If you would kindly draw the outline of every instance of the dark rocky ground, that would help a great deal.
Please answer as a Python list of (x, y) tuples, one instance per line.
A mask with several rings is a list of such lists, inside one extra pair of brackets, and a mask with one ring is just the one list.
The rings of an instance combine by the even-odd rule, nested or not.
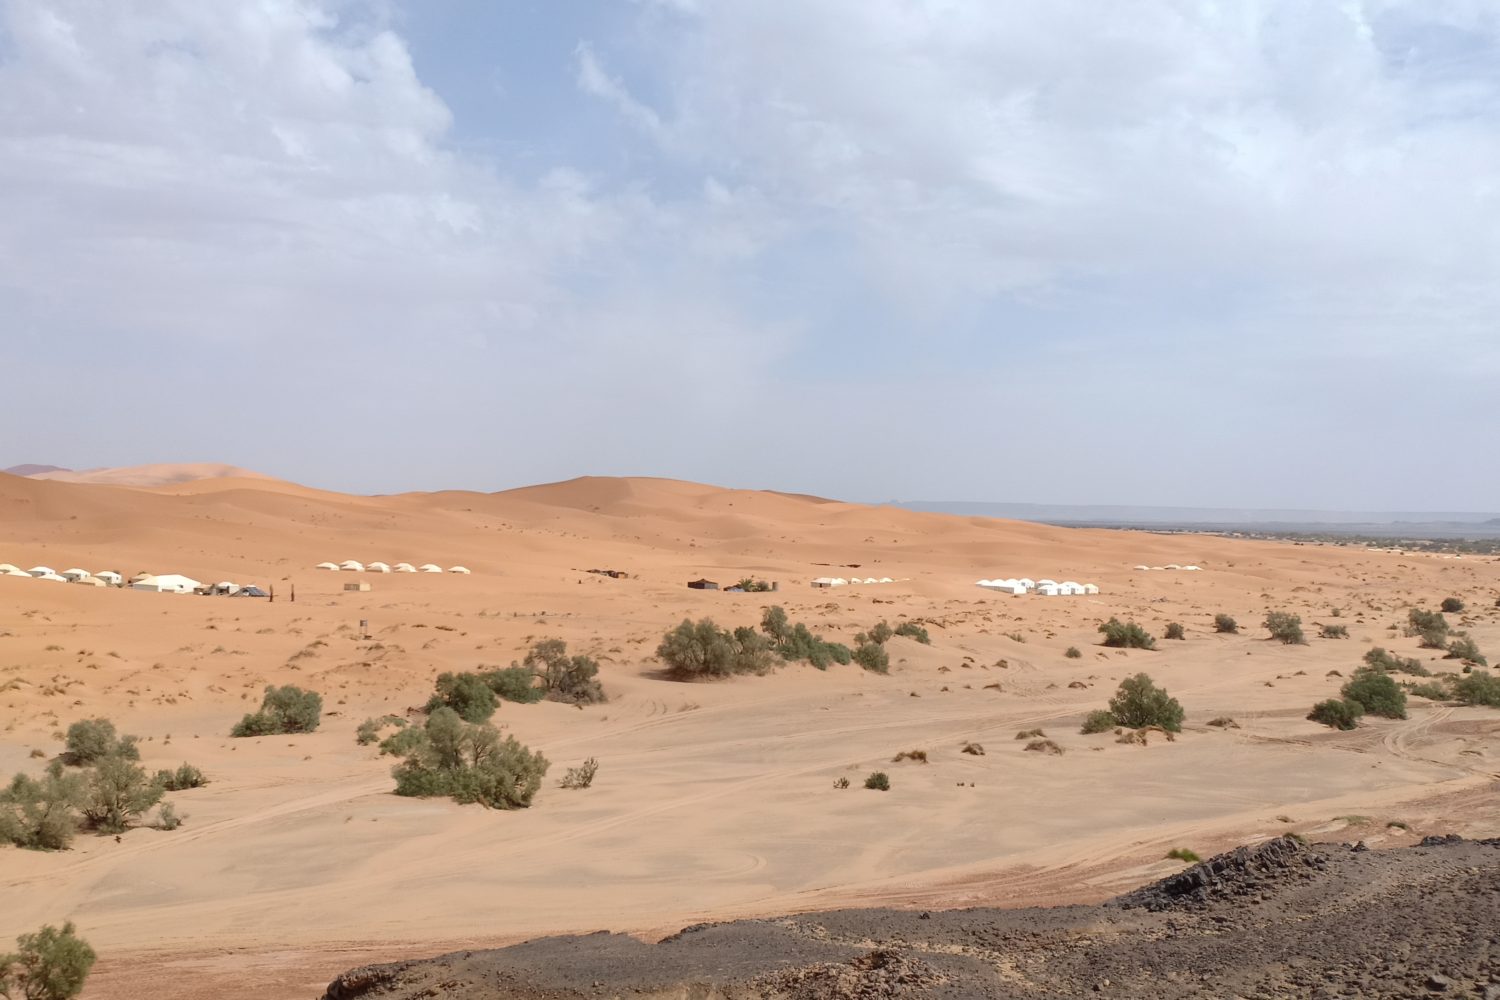
[(880, 998), (1212, 998), (1463, 997), (1500, 1000), (1500, 842), (1429, 837), (1421, 846), (1381, 851), (1283, 838), (1224, 854), (1103, 905), (1044, 909), (977, 909), (924, 913), (886, 910), (851, 910), (693, 927), (652, 946), (616, 933), (544, 939), (512, 947), (351, 970), (330, 984), (324, 999), (563, 1000), (570, 998), (857, 1000)]

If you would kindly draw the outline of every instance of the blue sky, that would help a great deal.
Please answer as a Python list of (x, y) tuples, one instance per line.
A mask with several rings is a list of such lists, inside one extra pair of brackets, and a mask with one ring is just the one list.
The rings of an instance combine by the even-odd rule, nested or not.
[(0, 362), (12, 417), (0, 422), (0, 465), (34, 460), (76, 467), (182, 460), (227, 461), (315, 485), (359, 491), (505, 487), (584, 474), (658, 475), (856, 498), (1452, 510), (1495, 507), (1500, 294), (1500, 6), (1478, 0), (1135, 0), (1115, 5), (964, 0), (621, 0), (617, 2), (318, 0), (0, 0)]

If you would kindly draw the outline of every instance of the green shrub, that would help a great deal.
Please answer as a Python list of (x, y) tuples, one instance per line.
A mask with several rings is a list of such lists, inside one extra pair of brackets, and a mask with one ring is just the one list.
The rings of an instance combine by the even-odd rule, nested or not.
[(1374, 669), (1392, 673), (1405, 673), (1417, 676), (1430, 676), (1430, 672), (1416, 658), (1402, 658), (1390, 653), (1382, 647), (1375, 647), (1365, 653), (1363, 660), (1365, 664)]
[(460, 673), (444, 672), (435, 680), (436, 691), (423, 708), (429, 714), (439, 708), (445, 706), (454, 710), (465, 721), (476, 724), (486, 722), (491, 718), (498, 707), (498, 698), (485, 679), (474, 673)]
[(108, 833), (120, 833), (127, 829), (131, 823), (161, 800), (164, 789), (149, 777), (143, 768), (124, 758), (106, 756), (87, 775), (81, 810), (85, 823), (91, 828)]
[(1486, 671), (1476, 669), (1470, 673), (1457, 678), (1452, 683), (1452, 692), (1454, 699), (1466, 705), (1477, 705), (1500, 708), (1500, 677)]
[(1166, 628), (1164, 637), (1168, 640), (1185, 640), (1185, 628), (1179, 623), (1172, 622), (1168, 624)]
[(1105, 635), (1103, 646), (1117, 648), (1136, 648), (1150, 650), (1156, 649), (1155, 640), (1140, 626), (1133, 622), (1123, 623), (1112, 616), (1108, 621), (1098, 627), (1098, 631)]
[(1408, 683), (1404, 686), (1408, 694), (1424, 698), (1433, 701), (1444, 701), (1449, 699), (1452, 695), (1448, 687), (1440, 682), (1425, 682), (1420, 684)]
[(231, 731), (231, 737), (241, 737), (309, 733), (317, 729), (321, 717), (322, 699), (318, 693), (288, 685), (283, 687), (267, 686), (260, 712), (245, 715)]
[(1348, 700), (1328, 699), (1314, 705), (1307, 719), (1341, 730), (1353, 730), (1358, 724), (1358, 719), (1365, 713), (1362, 704)]
[(1190, 849), (1180, 848), (1175, 848), (1166, 854), (1166, 859), (1177, 860), (1189, 863), (1197, 863), (1202, 860), (1200, 856)]
[[(559, 693), (588, 690), (592, 694), (588, 682), (593, 680), (593, 686), (597, 688), (597, 663), (590, 658), (581, 656), (571, 658), (554, 673), (553, 677), (542, 686), (536, 685), (537, 673), (533, 668), (520, 665), (486, 671), (480, 675), (499, 699), (515, 703), (530, 704), (543, 700), (552, 689), (545, 685), (555, 682)], [(598, 698), (591, 697), (584, 699), (591, 702), (603, 700), (601, 689)], [(585, 663), (594, 666), (593, 674), (588, 672)], [(547, 671), (545, 661), (533, 661), (543, 663), (543, 674)], [(558, 700), (578, 700), (570, 697)], [(574, 659), (584, 663), (575, 664)]]
[(1117, 728), (1120, 724), (1111, 712), (1104, 710), (1095, 710), (1086, 716), (1080, 730), (1082, 734), (1088, 735), (1106, 732)]
[(75, 721), (69, 728), (66, 735), (66, 757), (68, 764), (87, 765), (107, 756), (115, 756), (138, 761), (140, 756), (136, 736), (117, 736), (115, 725), (106, 718)]
[(80, 994), (96, 959), (95, 952), (85, 941), (77, 936), (74, 924), (67, 922), (60, 931), (48, 924), (35, 933), (22, 935), (17, 938), (18, 951), (14, 953), (0, 955), (0, 996), (17, 1000), (71, 1000)]
[(168, 801), (162, 801), (158, 807), (157, 819), (152, 825), (157, 829), (165, 831), (172, 831), (178, 829), (187, 817), (178, 815), (174, 805)]
[(1268, 631), (1271, 637), (1285, 644), (1305, 644), (1306, 640), (1302, 630), (1300, 617), (1284, 611), (1273, 611), (1268, 613), (1263, 625)]
[(1320, 637), (1327, 639), (1345, 639), (1349, 638), (1349, 633), (1347, 627), (1341, 624), (1329, 624), (1325, 623), (1320, 626)]
[(389, 725), (400, 727), (406, 726), (406, 720), (399, 716), (389, 714), (379, 718), (368, 718), (356, 729), (356, 740), (359, 745), (369, 745), (378, 741), (380, 730)]
[(401, 729), (381, 741), (379, 749), (381, 754), (399, 757), (404, 757), (415, 748), (420, 746), (425, 737), (423, 728), (415, 726), (408, 726)]
[(180, 791), (204, 786), (208, 784), (208, 780), (201, 770), (187, 763), (183, 763), (175, 771), (163, 769), (158, 771), (155, 776), (154, 781), (166, 791)]
[(803, 624), (790, 622), (783, 608), (773, 605), (764, 612), (761, 623), (762, 637), (747, 629), (736, 629), (735, 640), (743, 649), (754, 650), (767, 647), (787, 662), (806, 661), (818, 669), (825, 670), (833, 663), (848, 664), (852, 658), (852, 652), (843, 644), (829, 642), (814, 634)]
[(668, 673), (676, 679), (722, 678), (746, 673), (765, 674), (771, 667), (770, 643), (750, 629), (742, 629), (732, 633), (717, 626), (708, 618), (695, 622), (687, 619), (666, 635), (656, 650), (656, 654), (668, 668)]
[(1445, 647), (1451, 627), (1442, 613), (1413, 608), (1409, 610), (1406, 635), (1419, 637), (1422, 648), (1442, 649)]
[(770, 582), (746, 577), (739, 580), (736, 586), (747, 592), (757, 593), (770, 592), (772, 589)]
[(867, 641), (857, 646), (853, 653), (853, 661), (866, 670), (882, 674), (889, 673), (889, 655), (882, 644)]
[(1459, 613), (1463, 611), (1465, 607), (1464, 602), (1460, 599), (1456, 597), (1447, 597), (1441, 603), (1440, 610), (1445, 613)]
[(1067, 658), (1074, 659), (1081, 658), (1082, 654), (1080, 650), (1075, 646), (1069, 646), (1063, 655)]
[(545, 758), (522, 745), (511, 736), (502, 738), (492, 725), (466, 723), (454, 710), (443, 705), (430, 714), (423, 728), (403, 731), (420, 734), (407, 745), (403, 760), (393, 768), (397, 795), (419, 797), (450, 797), (460, 803), (479, 803), (499, 810), (529, 807), (549, 766)]
[(1014, 740), (1020, 740), (1046, 737), (1046, 735), (1043, 729), (1039, 728), (1034, 728), (1018, 731), (1015, 735)]
[(596, 660), (586, 655), (568, 655), (566, 644), (563, 640), (551, 639), (538, 642), (531, 647), (520, 666), (534, 671), (540, 680), (547, 699), (577, 705), (601, 703), (607, 700), (598, 677), (599, 666)]
[(881, 621), (871, 628), (868, 634), (868, 641), (882, 645), (890, 639), (894, 633), (888, 623)]
[(1234, 634), (1238, 633), (1238, 626), (1236, 620), (1231, 616), (1225, 613), (1219, 613), (1215, 615), (1214, 624), (1215, 631), (1219, 633)]
[(901, 622), (894, 630), (895, 635), (911, 638), (924, 645), (931, 645), (931, 639), (928, 631), (925, 627), (913, 622)]
[(1488, 665), (1487, 659), (1480, 651), (1473, 639), (1467, 635), (1459, 635), (1451, 640), (1447, 649), (1446, 659), (1458, 659), (1475, 665), (1484, 666)]
[(1343, 687), (1341, 693), (1345, 700), (1359, 703), (1367, 713), (1393, 719), (1406, 719), (1406, 695), (1390, 675), (1368, 668), (1361, 667)]
[(40, 780), (18, 772), (7, 787), (0, 789), (0, 841), (35, 850), (66, 850), (79, 826), (78, 808), (84, 800), (85, 780), (82, 775), (67, 772), (60, 762), (54, 761)]
[(929, 763), (928, 753), (924, 750), (911, 750), (899, 752), (892, 759), (892, 763), (899, 763), (905, 760), (911, 760), (925, 764)]
[(1154, 684), (1147, 674), (1139, 673), (1133, 677), (1123, 680), (1109, 704), (1109, 712), (1120, 725), (1136, 729), (1148, 726), (1158, 726), (1169, 732), (1180, 732), (1185, 713), (1180, 703)]
[(888, 775), (886, 773), (877, 771), (870, 774), (865, 780), (864, 785), (865, 789), (870, 789), (884, 791), (888, 791), (891, 787)]
[(568, 769), (560, 782), (560, 787), (567, 789), (585, 789), (590, 788), (599, 767), (597, 759), (591, 757), (577, 767)]

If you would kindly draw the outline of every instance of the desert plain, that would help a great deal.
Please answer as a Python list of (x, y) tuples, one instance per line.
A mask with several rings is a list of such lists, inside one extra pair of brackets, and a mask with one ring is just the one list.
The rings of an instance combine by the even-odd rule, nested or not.
[[(1431, 833), (1500, 833), (1500, 711), (1410, 699), (1408, 720), (1368, 718), (1348, 733), (1306, 720), (1376, 644), (1444, 671), (1458, 668), (1402, 633), (1408, 609), (1459, 597), (1467, 610), (1448, 617), (1489, 653), (1500, 651), (1500, 560), (1194, 535), (1075, 529), (944, 515), (665, 480), (590, 478), (493, 494), (448, 492), (352, 497), (260, 477), (174, 470), (84, 483), (0, 476), (0, 563), (167, 573), (275, 587), (275, 600), (161, 594), (0, 577), (0, 773), (42, 770), (71, 722), (104, 715), (139, 738), (148, 770), (190, 762), (209, 774), (208, 786), (168, 795), (187, 822), (173, 832), (138, 826), (117, 838), (81, 834), (66, 853), (0, 848), (0, 939), (70, 918), (101, 955), (84, 997), (316, 997), (337, 972), (359, 964), (608, 928), (655, 940), (692, 923), (865, 906), (919, 909), (1096, 902), (1183, 868), (1168, 849), (1209, 853), (1286, 834), (1404, 847)], [(391, 759), (354, 740), (366, 717), (417, 712), (439, 672), (507, 665), (547, 637), (599, 659), (606, 704), (503, 704), (492, 721), (552, 761), (532, 807), (506, 812), (392, 795)], [(846, 642), (879, 621), (921, 621), (933, 643), (891, 638), (889, 675), (788, 663), (767, 675), (689, 684), (667, 678), (653, 653), (664, 632), (686, 618), (752, 626), (773, 602), (821, 635)], [(1181, 700), (1188, 717), (1177, 739), (1121, 744), (1114, 733), (1080, 735), (1080, 720), (1140, 671)], [(271, 684), (295, 684), (323, 694), (324, 719), (312, 735), (230, 739), (229, 730)], [(997, 595), (974, 584), (1001, 575), (1096, 582), (1100, 594), (1065, 598)], [(468, 566), (472, 574), (334, 574), (313, 566), (347, 559)], [(1102, 648), (1097, 626), (1112, 616), (1137, 622), (1159, 637), (1155, 651)], [(1308, 644), (1275, 643), (1259, 624), (1271, 609), (1301, 616)], [(698, 578), (776, 580), (775, 594), (688, 590)], [(562, 771), (592, 756), (601, 766), (591, 789), (559, 789)], [(896, 582), (813, 590), (813, 577), (859, 575)], [(1028, 753), (1015, 733), (1039, 727), (1063, 753)], [(1240, 634), (1215, 633), (1214, 614), (1234, 615)], [(891, 776), (887, 793), (861, 787), (876, 769)], [(1347, 625), (1348, 639), (1319, 638), (1319, 623)], [(1138, 571), (1140, 565), (1199, 565), (1199, 572)], [(1160, 639), (1169, 622), (1183, 624), (1185, 640)], [(923, 749), (927, 764), (892, 758)]]

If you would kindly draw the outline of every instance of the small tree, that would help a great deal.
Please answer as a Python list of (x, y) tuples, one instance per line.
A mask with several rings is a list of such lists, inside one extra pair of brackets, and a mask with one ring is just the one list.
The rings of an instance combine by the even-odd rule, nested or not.
[(891, 787), (888, 775), (884, 772), (877, 771), (870, 774), (866, 779), (864, 783), (864, 788), (873, 790), (888, 791)]
[(107, 756), (115, 756), (135, 760), (140, 758), (137, 736), (118, 736), (114, 725), (107, 717), (77, 721), (70, 726), (66, 734), (66, 751), (68, 763), (87, 765)]
[(1405, 673), (1417, 676), (1429, 676), (1430, 672), (1415, 658), (1402, 658), (1390, 653), (1382, 647), (1374, 647), (1366, 652), (1363, 658), (1364, 663), (1373, 669), (1394, 673)]
[(419, 735), (406, 746), (404, 759), (392, 769), (398, 795), (419, 797), (446, 796), (460, 803), (479, 803), (498, 810), (529, 807), (549, 766), (545, 757), (526, 748), (511, 736), (502, 737), (492, 725), (465, 723), (456, 711), (443, 705), (430, 714), (423, 728), (408, 730)]
[(871, 628), (868, 634), (868, 640), (874, 644), (882, 645), (890, 639), (895, 632), (885, 621), (881, 621)]
[(596, 660), (586, 655), (568, 655), (566, 642), (551, 638), (534, 644), (520, 666), (533, 670), (540, 679), (547, 699), (577, 705), (601, 703), (607, 700), (598, 677), (599, 666)]
[(883, 645), (872, 641), (866, 641), (859, 644), (852, 653), (854, 662), (867, 671), (883, 674), (889, 673), (889, 655)]
[(560, 787), (567, 789), (587, 789), (591, 786), (599, 766), (598, 761), (591, 757), (577, 767), (568, 769), (560, 783)]
[(1358, 703), (1369, 714), (1396, 719), (1406, 719), (1406, 694), (1389, 674), (1367, 668), (1360, 668), (1341, 690), (1344, 700)]
[(1268, 613), (1263, 625), (1269, 632), (1271, 637), (1285, 644), (1305, 644), (1306, 640), (1301, 627), (1301, 620), (1299, 616), (1283, 611), (1273, 611)]
[(1215, 615), (1214, 624), (1215, 631), (1219, 633), (1232, 634), (1238, 633), (1238, 627), (1237, 622), (1233, 617), (1226, 613), (1219, 613)]
[(1449, 623), (1441, 612), (1434, 612), (1413, 608), (1408, 613), (1407, 635), (1418, 637), (1423, 648), (1441, 649), (1445, 647), (1450, 631)]
[(1465, 607), (1464, 603), (1460, 598), (1450, 596), (1441, 601), (1440, 610), (1445, 613), (1461, 613)]
[(0, 995), (11, 1000), (71, 1000), (80, 994), (96, 959), (95, 952), (85, 941), (77, 936), (74, 924), (68, 921), (60, 930), (48, 924), (35, 933), (22, 935), (17, 938), (18, 952), (0, 955)]
[(1165, 631), (1165, 638), (1168, 640), (1185, 640), (1185, 628), (1179, 623), (1174, 622), (1168, 624)]
[(1328, 699), (1314, 705), (1307, 719), (1341, 730), (1353, 730), (1358, 724), (1358, 720), (1365, 713), (1362, 705), (1354, 701), (1337, 699)]
[[(557, 666), (549, 671), (547, 659), (534, 658), (532, 666), (518, 665), (486, 671), (480, 675), (500, 700), (524, 704), (536, 703), (546, 697), (555, 685), (560, 700), (604, 701), (602, 687), (597, 692), (597, 663), (587, 656), (556, 658)], [(536, 682), (539, 675), (545, 676), (541, 687)], [(588, 673), (587, 665), (593, 665), (594, 673)], [(539, 672), (535, 667), (539, 662), (543, 666)]]
[(1074, 659), (1083, 657), (1081, 651), (1075, 646), (1069, 646), (1063, 655), (1067, 658)]
[(1158, 726), (1170, 732), (1180, 732), (1185, 715), (1183, 708), (1177, 700), (1170, 697), (1164, 689), (1158, 688), (1146, 674), (1141, 673), (1123, 680), (1109, 704), (1109, 712), (1121, 725), (1132, 728)]
[(1095, 710), (1086, 716), (1080, 730), (1082, 734), (1089, 735), (1107, 732), (1118, 727), (1120, 723), (1111, 712), (1104, 710)]
[(161, 800), (164, 788), (149, 778), (143, 768), (121, 757), (107, 757), (101, 760), (88, 776), (81, 812), (87, 824), (94, 829), (108, 833), (122, 833), (138, 818)]
[(1471, 664), (1482, 666), (1488, 666), (1487, 658), (1482, 654), (1474, 640), (1464, 633), (1452, 639), (1447, 648), (1446, 659), (1459, 659)]
[(424, 708), (429, 713), (443, 706), (451, 708), (465, 721), (476, 724), (488, 721), (498, 707), (498, 698), (485, 679), (474, 673), (458, 673), (446, 672), (439, 675), (436, 681), (436, 691)]
[(927, 645), (931, 644), (930, 634), (926, 628), (916, 623), (907, 621), (899, 623), (894, 630), (894, 635), (909, 637), (922, 644)]
[(1452, 692), (1455, 699), (1466, 705), (1477, 705), (1500, 708), (1500, 677), (1493, 674), (1488, 671), (1476, 669), (1470, 673), (1457, 677), (1452, 683)]
[(665, 636), (655, 653), (666, 665), (670, 674), (677, 679), (722, 678), (744, 673), (765, 674), (771, 667), (771, 644), (751, 629), (743, 628), (731, 633), (717, 626), (708, 618), (696, 622), (685, 620)]
[(62, 763), (54, 760), (40, 780), (24, 774), (16, 774), (8, 787), (0, 791), (0, 842), (9, 842), (19, 847), (40, 850), (64, 850), (68, 848), (79, 824), (78, 809), (84, 799), (84, 776), (64, 770)]
[(1320, 625), (1320, 637), (1327, 639), (1345, 639), (1349, 638), (1349, 633), (1347, 627), (1341, 624), (1325, 623)]
[(1152, 650), (1156, 648), (1155, 639), (1140, 626), (1133, 622), (1120, 622), (1116, 617), (1112, 617), (1098, 627), (1098, 631), (1104, 634), (1103, 646), (1117, 648), (1135, 648)]
[(318, 693), (288, 685), (283, 687), (267, 686), (260, 712), (245, 715), (231, 731), (231, 737), (241, 737), (309, 733), (317, 729), (321, 717), (322, 699)]
[(207, 784), (208, 780), (201, 770), (188, 763), (183, 763), (175, 771), (163, 769), (158, 771), (155, 776), (154, 781), (166, 791), (179, 791), (201, 787)]

